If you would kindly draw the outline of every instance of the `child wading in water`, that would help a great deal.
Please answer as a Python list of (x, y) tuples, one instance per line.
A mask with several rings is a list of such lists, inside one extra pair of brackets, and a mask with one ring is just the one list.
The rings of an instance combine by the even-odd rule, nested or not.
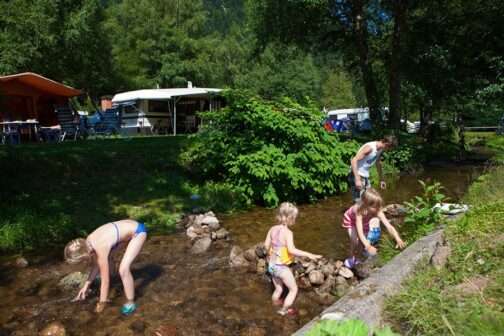
[(130, 266), (140, 251), (147, 237), (147, 230), (143, 223), (128, 219), (105, 224), (99, 227), (85, 239), (81, 238), (73, 240), (66, 245), (64, 253), (66, 261), (71, 264), (79, 263), (83, 261), (88, 261), (92, 266), (91, 271), (86, 282), (73, 301), (85, 300), (89, 287), (99, 273), (101, 280), (99, 300), (95, 310), (98, 314), (105, 309), (108, 297), (110, 280), (110, 267), (109, 258), (112, 251), (117, 248), (119, 244), (127, 242), (127, 246), (119, 267), (119, 272), (123, 285), (127, 301), (123, 306), (121, 311), (124, 315), (128, 315), (134, 312), (136, 308), (134, 301), (135, 292), (134, 287), (134, 280), (130, 270)]
[(348, 232), (350, 239), (350, 257), (346, 259), (344, 263), (346, 267), (353, 268), (358, 262), (357, 256), (360, 248), (364, 247), (364, 253), (370, 255), (376, 255), (377, 251), (375, 246), (378, 242), (381, 235), (380, 222), (384, 224), (387, 230), (396, 241), (396, 248), (404, 248), (405, 244), (401, 239), (397, 231), (390, 223), (382, 211), (383, 201), (379, 193), (374, 188), (368, 188), (363, 193), (360, 200), (346, 211), (343, 218), (343, 226)]
[[(298, 214), (298, 209), (291, 203), (285, 202), (280, 205), (276, 219), (278, 224), (269, 229), (264, 245), (268, 251), (268, 271), (272, 276), (272, 280), (275, 288), (272, 297), (273, 304), (278, 306), (282, 305), (282, 308), (277, 312), (281, 315), (293, 315), (297, 312), (291, 307), (297, 295), (298, 289), (294, 276), (288, 265), (293, 262), (293, 256), (307, 257), (314, 260), (322, 257), (317, 255), (297, 249), (294, 245), (293, 238), (293, 233), (288, 227), (294, 225)], [(288, 294), (283, 302), (280, 300), (283, 290), (283, 284), (288, 288)]]

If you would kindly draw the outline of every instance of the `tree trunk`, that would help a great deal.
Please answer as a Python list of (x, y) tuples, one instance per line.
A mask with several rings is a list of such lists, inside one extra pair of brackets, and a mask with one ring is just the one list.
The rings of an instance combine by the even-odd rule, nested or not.
[(359, 61), (359, 65), (362, 75), (366, 97), (368, 103), (370, 118), (375, 126), (381, 122), (379, 109), (380, 107), (377, 88), (371, 62), (369, 58), (369, 51), (367, 37), (368, 37), (367, 26), (364, 8), (365, 0), (353, 0), (352, 5), (353, 33), (355, 40)]
[(389, 117), (388, 124), (391, 129), (398, 130), (400, 129), (401, 107), (401, 84), (400, 61), (402, 52), (401, 47), (401, 36), (405, 29), (406, 24), (407, 4), (406, 5), (407, 0), (396, 0), (393, 5), (394, 21), (394, 29), (392, 39), (392, 47), (389, 68)]
[(432, 101), (429, 100), (426, 104), (422, 106), (420, 112), (421, 113), (420, 120), (421, 118), (420, 134), (426, 138), (430, 137), (429, 136), (431, 123), (433, 112), (433, 106)]

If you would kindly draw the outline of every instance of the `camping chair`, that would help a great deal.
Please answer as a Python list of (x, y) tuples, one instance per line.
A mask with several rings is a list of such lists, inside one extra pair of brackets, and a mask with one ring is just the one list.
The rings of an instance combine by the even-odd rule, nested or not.
[(95, 125), (94, 129), (94, 133), (97, 134), (110, 135), (119, 133), (120, 127), (120, 111), (118, 107), (114, 107), (106, 110), (101, 114), (101, 120)]
[(60, 107), (55, 109), (57, 116), (61, 129), (60, 141), (64, 141), (65, 138), (72, 137), (75, 141), (79, 134), (79, 116), (69, 107)]

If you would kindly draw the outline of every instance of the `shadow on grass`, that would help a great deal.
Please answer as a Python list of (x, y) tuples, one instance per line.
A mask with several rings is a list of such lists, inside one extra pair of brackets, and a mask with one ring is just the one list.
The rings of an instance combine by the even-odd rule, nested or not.
[[(48, 144), (33, 144), (0, 147), (0, 198), (2, 205), (0, 212), (0, 250), (16, 250), (45, 247), (50, 243), (62, 244), (72, 237), (85, 235), (98, 226), (110, 221), (130, 217), (147, 222), (152, 233), (167, 233), (173, 231), (181, 213), (195, 206), (190, 196), (198, 187), (198, 182), (194, 181), (179, 163), (179, 156), (189, 143), (188, 137), (154, 137), (126, 139), (106, 139)], [(25, 244), (23, 237), (39, 231), (40, 227), (38, 222), (43, 223), (43, 242), (33, 239)]]

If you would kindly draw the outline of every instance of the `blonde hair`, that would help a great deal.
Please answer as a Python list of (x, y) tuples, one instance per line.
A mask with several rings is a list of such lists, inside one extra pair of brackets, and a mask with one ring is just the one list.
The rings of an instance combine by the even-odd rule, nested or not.
[(379, 210), (383, 207), (383, 200), (381, 196), (377, 190), (373, 188), (368, 188), (362, 193), (360, 200), (357, 205), (357, 213), (361, 215), (366, 215), (369, 208), (373, 207)]
[(276, 218), (278, 223), (279, 224), (288, 226), (294, 224), (297, 216), (298, 214), (298, 208), (293, 204), (289, 202), (282, 202), (279, 207)]
[(78, 238), (71, 241), (67, 244), (64, 250), (64, 256), (66, 261), (70, 264), (75, 264), (79, 263), (83, 261), (90, 261), (91, 257), (90, 249), (86, 240), (82, 238)]

